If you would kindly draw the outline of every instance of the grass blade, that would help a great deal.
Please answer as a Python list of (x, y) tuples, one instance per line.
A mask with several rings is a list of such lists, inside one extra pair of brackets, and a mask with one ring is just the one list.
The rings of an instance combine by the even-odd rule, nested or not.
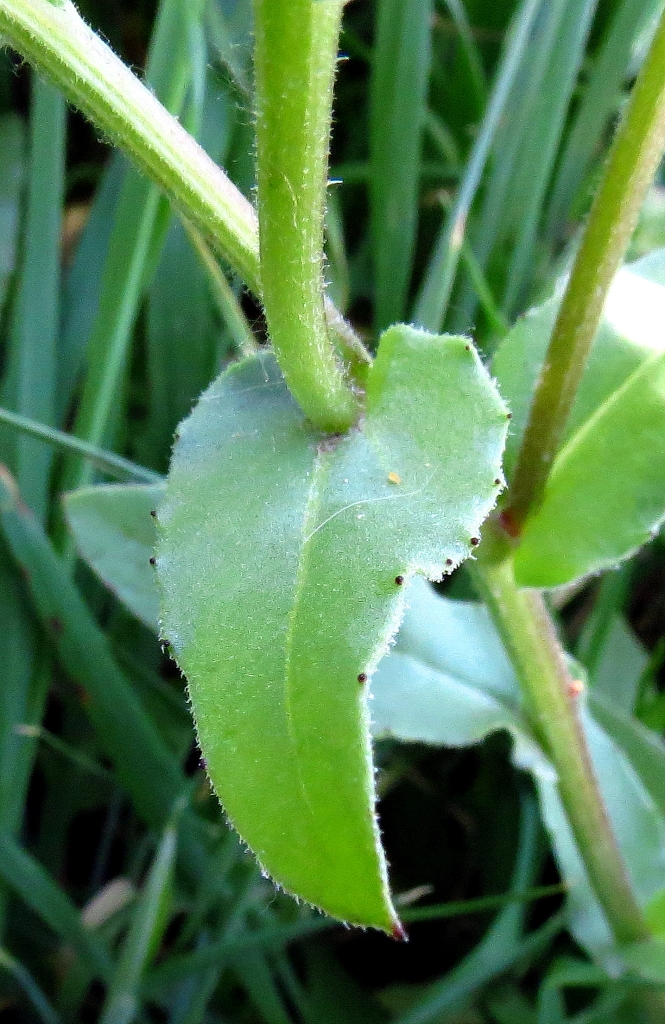
[(6, 114), (0, 120), (0, 309), (2, 313), (7, 295), (7, 291), (14, 268), (19, 225), (19, 204), (24, 184), (25, 168), (25, 134), (22, 120), (14, 114)]
[(12, 976), (32, 1005), (43, 1024), (59, 1024), (60, 1019), (44, 995), (29, 971), (5, 950), (0, 947), (0, 967)]
[(0, 476), (2, 529), (12, 554), (24, 570), (36, 612), (69, 674), (85, 691), (84, 705), (102, 744), (114, 762), (119, 779), (131, 797), (139, 813), (150, 824), (159, 827), (168, 819), (174, 802), (183, 792), (185, 781), (176, 762), (167, 751), (138, 699), (113, 659), (107, 639), (96, 625), (62, 562), (55, 553), (35, 519), (20, 501), (16, 486), (5, 470)]
[(258, 1010), (267, 1024), (292, 1024), (292, 1019), (285, 1004), (265, 955), (261, 950), (254, 949), (245, 952), (234, 961), (234, 968), (249, 996), (251, 1001)]
[(488, 106), (470, 156), (455, 202), (442, 227), (418, 294), (413, 313), (413, 322), (435, 332), (440, 329), (444, 321), (458, 266), (462, 244), (465, 236), (467, 218), (480, 184), (483, 172), (510, 94), (525, 56), (532, 28), (542, 0), (523, 0), (511, 27)]
[(217, 348), (219, 329), (200, 259), (193, 250), (181, 221), (173, 218), (166, 237), (158, 266), (148, 293), (146, 320), (150, 401), (147, 442), (152, 455), (151, 462), (166, 470), (174, 432), (179, 422), (187, 415), (198, 396), (218, 371)]
[[(474, 991), (509, 968), (520, 954), (523, 941), (522, 937), (525, 918), (525, 905), (507, 905), (498, 915), (481, 942), (454, 970), (432, 985), (420, 1004), (399, 1019), (398, 1024), (432, 1024), (454, 1007), (464, 1003)], [(519, 846), (513, 876), (511, 889), (517, 893), (527, 887), (532, 880), (538, 860), (539, 834), (540, 827), (534, 798), (524, 798)]]
[(84, 441), (72, 435), (11, 412), (0, 407), (0, 421), (27, 435), (88, 460), (99, 470), (119, 480), (135, 480), (148, 483), (159, 483), (163, 478), (158, 474), (111, 452), (105, 451), (97, 446)]
[(109, 954), (94, 933), (87, 929), (82, 922), (80, 913), (65, 893), (53, 880), (37, 860), (20, 848), (13, 838), (5, 834), (0, 842), (0, 876), (26, 904), (62, 939), (71, 944), (89, 969), (98, 977), (106, 978), (110, 975), (111, 965)]
[(161, 942), (167, 924), (177, 845), (177, 832), (171, 823), (164, 831), (131, 922), (109, 990), (106, 1002), (100, 1018), (100, 1024), (127, 1024), (134, 1019), (139, 1006), (139, 989), (142, 977), (151, 959), (155, 954)]
[(486, 102), (486, 84), (482, 60), (475, 42), (464, 5), (460, 0), (438, 0), (438, 6), (446, 9), (456, 28), (464, 57), (468, 70), (469, 79), (472, 85), (478, 112), (482, 112)]
[[(50, 424), (54, 422), (60, 275), (60, 226), (64, 184), (65, 135), (66, 104), (57, 90), (34, 75), (32, 81), (29, 182), (24, 255), (11, 335), (7, 396), (18, 412)], [(26, 436), (16, 440), (16, 470), (24, 498), (40, 517), (45, 518), (51, 453)]]
[(547, 212), (547, 235), (550, 242), (560, 241), (574, 200), (599, 151), (599, 142), (621, 100), (621, 89), (626, 77), (635, 40), (648, 22), (655, 17), (662, 5), (662, 0), (625, 0), (616, 7), (594, 59), (591, 75), (568, 136), (550, 195)]
[(80, 236), (71, 265), (65, 277), (62, 299), (62, 318), (59, 342), (58, 365), (58, 382), (56, 400), (57, 413), (56, 424), (65, 423), (75, 389), (81, 379), (90, 330), (98, 311), (104, 268), (107, 259), (114, 218), (121, 188), (129, 166), (121, 154), (115, 153), (111, 158), (102, 176), (84, 227)]
[(228, 331), (239, 354), (246, 356), (253, 354), (256, 350), (256, 340), (238, 299), (211, 249), (201, 234), (185, 220), (184, 227), (206, 273), (209, 289), (220, 316)]
[(370, 193), (375, 281), (375, 328), (378, 332), (403, 319), (411, 277), (418, 216), (421, 135), (427, 107), (427, 91), (430, 63), (432, 0), (379, 0), (370, 107), (370, 145), (372, 170)]
[[(163, 232), (166, 225), (159, 219), (160, 191), (135, 171), (130, 169), (123, 185), (111, 237), (97, 316), (92, 330), (87, 353), (87, 373), (74, 433), (98, 446), (103, 443), (110, 423), (111, 413), (124, 377), (131, 333), (145, 281), (146, 263), (156, 247), (154, 232)], [(190, 48), (189, 19), (200, 11), (199, 4), (188, 8), (179, 0), (162, 0), (151, 46), (147, 77), (159, 97), (171, 112), (181, 111), (190, 77)], [(89, 479), (89, 468), (69, 462), (65, 473), (63, 489), (72, 489)]]
[(511, 193), (516, 199), (509, 211), (517, 228), (507, 272), (507, 280), (502, 306), (509, 318), (515, 314), (524, 300), (526, 287), (533, 274), (532, 263), (538, 230), (548, 185), (560, 143), (568, 107), (584, 56), (586, 42), (598, 0), (580, 0), (566, 4), (539, 94), (533, 107), (528, 113), (528, 129), (521, 152), (517, 177), (511, 184)]

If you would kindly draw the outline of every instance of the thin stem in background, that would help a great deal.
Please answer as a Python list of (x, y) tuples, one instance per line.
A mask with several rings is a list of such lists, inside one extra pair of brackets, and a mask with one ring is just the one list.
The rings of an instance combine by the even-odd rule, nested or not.
[(598, 326), (610, 284), (624, 257), (646, 192), (653, 178), (665, 146), (665, 16), (664, 12), (633, 92), (627, 110), (612, 147), (602, 182), (595, 198), (558, 315), (535, 393), (502, 520), (509, 534), (518, 536), (526, 517), (541, 502), (547, 478), (557, 453)]
[(89, 460), (96, 468), (113, 477), (122, 480), (133, 480), (152, 484), (162, 482), (164, 478), (158, 474), (111, 452), (106, 451), (75, 436), (45, 425), (0, 407), (0, 422), (12, 427), (24, 434), (79, 457)]
[(218, 311), (232, 338), (236, 349), (242, 356), (249, 356), (257, 351), (257, 343), (249, 323), (225, 274), (207, 243), (199, 231), (186, 220), (182, 219), (183, 226), (206, 274), (211, 294)]
[(271, 342), (289, 387), (308, 418), (323, 430), (342, 433), (357, 419), (359, 407), (337, 359), (325, 314), (323, 264), (324, 218), (333, 86), (343, 0), (314, 3), (310, 0), (255, 0), (255, 33), (257, 180), (263, 298)]
[(489, 535), (479, 552), (479, 565), (474, 575), (508, 651), (521, 686), (535, 731), (554, 764), (557, 774), (559, 793), (593, 888), (617, 943), (627, 943), (649, 939), (650, 931), (636, 898), (604, 806), (578, 713), (579, 685), (571, 675), (542, 596), (537, 591), (521, 590), (516, 586), (511, 555), (499, 538), (495, 545)]

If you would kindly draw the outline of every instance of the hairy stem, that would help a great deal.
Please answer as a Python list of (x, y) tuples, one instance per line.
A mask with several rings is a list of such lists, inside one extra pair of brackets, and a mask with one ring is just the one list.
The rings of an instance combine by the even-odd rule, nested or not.
[[(190, 223), (195, 226), (258, 298), (262, 295), (257, 216), (253, 207), (223, 172), (150, 91), (82, 20), (73, 4), (67, 0), (58, 5), (42, 0), (0, 0), (0, 37), (53, 82), (111, 141), (121, 147), (147, 177), (159, 185)], [(326, 305), (326, 318), (343, 358), (362, 366), (370, 362), (363, 345), (329, 301)]]
[(624, 257), (645, 195), (661, 158), (665, 144), (665, 16), (664, 12), (646, 60), (634, 88), (629, 105), (612, 147), (601, 184), (594, 201), (553, 331), (547, 354), (536, 389), (503, 517), (504, 523), (512, 535), (518, 535), (527, 516), (541, 501), (546, 481), (561, 440), (602, 314), (603, 305), (612, 280)]
[(232, 184), (223, 172), (148, 90), (85, 23), (69, 0), (58, 6), (42, 0), (0, 0), (0, 34), (19, 52), (55, 83), (70, 101), (79, 108), (115, 143), (125, 150), (147, 176), (160, 185), (173, 201), (229, 261), (250, 287), (258, 293), (260, 280), (256, 218), (252, 206)]
[(520, 682), (534, 728), (557, 772), (559, 793), (593, 888), (617, 942), (626, 943), (648, 939), (650, 932), (636, 898), (604, 806), (582, 728), (578, 710), (580, 684), (570, 674), (550, 616), (540, 592), (518, 589), (514, 577), (512, 557), (501, 537), (493, 537), (487, 532), (474, 575), (503, 639)]
[(257, 109), (257, 168), (261, 269), (264, 305), (272, 344), (288, 384), (309, 419), (324, 430), (343, 432), (358, 418), (358, 404), (344, 376), (329, 333), (324, 302), (323, 257), (323, 232), (333, 85), (343, 0), (255, 0), (255, 57)]

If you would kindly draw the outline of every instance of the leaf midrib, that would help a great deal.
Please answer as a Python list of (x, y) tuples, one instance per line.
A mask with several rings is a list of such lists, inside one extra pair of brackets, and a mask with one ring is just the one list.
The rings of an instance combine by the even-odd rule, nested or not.
[(298, 738), (294, 720), (292, 692), (293, 688), (292, 659), (294, 635), (303, 594), (308, 577), (309, 559), (312, 538), (316, 532), (315, 525), (322, 503), (322, 481), (326, 474), (326, 469), (322, 452), (317, 450), (311, 473), (311, 479), (303, 513), (301, 532), (302, 541), (300, 547), (291, 607), (288, 616), (284, 652), (284, 705), (288, 734), (294, 762), (294, 766), (305, 804), (314, 816), (301, 766)]
[[(557, 479), (564, 471), (568, 462), (596, 427), (598, 422), (607, 415), (613, 405), (618, 404), (625, 395), (641, 376), (646, 376), (653, 367), (659, 362), (665, 363), (665, 352), (658, 352), (647, 358), (629, 375), (620, 387), (614, 390), (594, 411), (567, 442), (562, 447), (554, 462), (548, 481), (547, 491), (554, 487)], [(538, 517), (537, 511), (534, 518)]]

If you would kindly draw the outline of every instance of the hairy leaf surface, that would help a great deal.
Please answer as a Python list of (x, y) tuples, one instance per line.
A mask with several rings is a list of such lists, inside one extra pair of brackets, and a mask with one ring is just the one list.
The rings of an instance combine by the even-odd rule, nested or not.
[(403, 326), (387, 331), (368, 379), (366, 411), (361, 425), (343, 437), (324, 436), (309, 425), (288, 392), (273, 357), (266, 353), (233, 366), (210, 387), (181, 429), (174, 453), (166, 498), (159, 511), (158, 573), (162, 588), (162, 631), (188, 680), (200, 740), (211, 779), (231, 821), (276, 882), (330, 913), (351, 922), (388, 929), (396, 924), (374, 810), (375, 799), (366, 685), (399, 625), (409, 578), (418, 572), (437, 579), (468, 555), (500, 488), (500, 462), (507, 422), (505, 409), (472, 347), (465, 339), (435, 337)]

